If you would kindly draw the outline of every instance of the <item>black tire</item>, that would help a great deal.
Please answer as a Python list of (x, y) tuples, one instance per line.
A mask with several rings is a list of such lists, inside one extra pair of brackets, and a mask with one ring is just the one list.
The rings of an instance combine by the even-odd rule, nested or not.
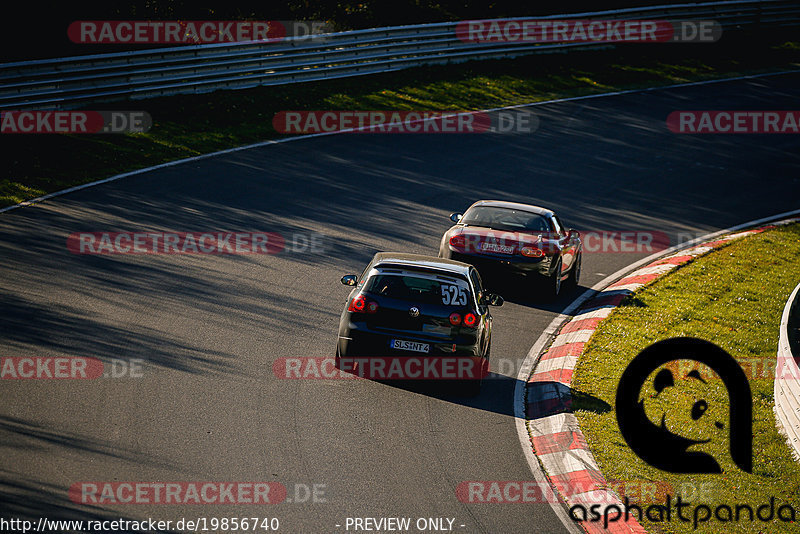
[(335, 368), (338, 370), (342, 370), (341, 359), (339, 347), (337, 342), (337, 345), (335, 355)]
[[(348, 356), (342, 356), (340, 350), (338, 343), (337, 344), (335, 356), (335, 368), (339, 371), (341, 371), (352, 374), (355, 374), (356, 371), (353, 367), (352, 359), (349, 359)], [(347, 359), (347, 362), (343, 362), (343, 359)], [(345, 368), (348, 367), (344, 364), (349, 364), (349, 368)]]
[[(478, 396), (480, 393), (484, 376), (483, 367), (480, 372), (480, 379), (464, 380), (462, 389), (465, 396), (472, 397)], [(486, 367), (486, 371), (488, 375), (489, 362), (491, 347), (491, 341), (490, 341), (485, 354), (482, 360), (481, 365)]]
[(553, 274), (545, 278), (544, 283), (543, 293), (546, 300), (551, 301), (557, 299), (561, 292), (562, 281), (561, 280), (561, 268), (562, 262), (560, 258), (558, 258)]
[(582, 253), (577, 256), (571, 272), (566, 282), (569, 288), (573, 290), (577, 288), (579, 284), (579, 280), (581, 271)]

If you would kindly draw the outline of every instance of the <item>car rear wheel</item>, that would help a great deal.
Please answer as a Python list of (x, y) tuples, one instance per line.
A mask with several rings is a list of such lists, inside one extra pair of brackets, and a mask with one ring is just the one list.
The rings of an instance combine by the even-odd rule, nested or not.
[(581, 270), (582, 254), (581, 254), (576, 257), (575, 263), (569, 276), (567, 280), (570, 289), (574, 289), (578, 287)]
[(337, 370), (341, 370), (341, 360), (340, 351), (337, 343), (336, 351), (335, 356), (335, 367)]
[(339, 345), (337, 344), (335, 356), (335, 368), (340, 371), (344, 371), (350, 373), (354, 373), (353, 365), (348, 359), (349, 368), (345, 368), (345, 363), (342, 358)]
[(355, 367), (354, 357), (346, 355), (343, 357), (341, 354), (339, 346), (337, 345), (335, 356), (335, 368), (336, 370), (351, 374), (355, 374), (359, 372)]
[(544, 280), (544, 295), (547, 300), (555, 300), (559, 295), (561, 291), (561, 267), (562, 263), (560, 257), (552, 274)]
[(479, 374), (477, 379), (465, 380), (463, 382), (463, 391), (465, 396), (473, 397), (479, 395), (482, 387), (482, 383), (484, 376), (488, 374), (489, 360), (491, 347), (491, 343), (490, 341), (483, 359), (481, 357), (481, 368), (478, 372)]

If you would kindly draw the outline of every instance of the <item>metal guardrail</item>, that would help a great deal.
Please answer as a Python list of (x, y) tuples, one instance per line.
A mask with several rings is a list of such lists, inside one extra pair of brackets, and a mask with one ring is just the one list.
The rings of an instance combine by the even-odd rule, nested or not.
[[(388, 72), (412, 67), (462, 62), (468, 60), (509, 58), (538, 53), (565, 52), (576, 49), (596, 49), (613, 45), (589, 42), (551, 43), (463, 42), (456, 35), (457, 22), (379, 28), (327, 34), (311, 39), (291, 38), (276, 43), (248, 42), (185, 46), (118, 53), (0, 64), (0, 109), (68, 109), (96, 102), (209, 92), (222, 89), (240, 89)], [(528, 18), (514, 20), (579, 19), (592, 18), (614, 20), (656, 19), (665, 20), (715, 20), (725, 31), (766, 26), (800, 26), (800, 2), (783, 0), (734, 0), (730, 1), (658, 6)]]
[(800, 461), (800, 369), (795, 358), (800, 358), (800, 283), (789, 298), (784, 309), (780, 326), (779, 340), (774, 388), (775, 412), (780, 425), (785, 433), (798, 461)]

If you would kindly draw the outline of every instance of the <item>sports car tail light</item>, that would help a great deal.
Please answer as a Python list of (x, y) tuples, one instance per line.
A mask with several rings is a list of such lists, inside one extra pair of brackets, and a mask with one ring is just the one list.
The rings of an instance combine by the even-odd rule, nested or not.
[(449, 240), (449, 244), (453, 247), (459, 249), (464, 249), (466, 245), (466, 241), (465, 237), (461, 234), (453, 235)]
[(477, 316), (471, 312), (469, 312), (464, 316), (463, 320), (463, 324), (468, 327), (473, 328), (477, 326), (478, 320)]
[(363, 312), (366, 307), (366, 298), (362, 295), (357, 295), (351, 302), (348, 308), (348, 311)]
[(457, 326), (461, 323), (462, 319), (460, 315), (460, 314), (454, 312), (454, 313), (450, 314), (449, 318), (451, 325), (456, 326)]
[(368, 299), (362, 294), (358, 294), (351, 302), (348, 307), (348, 311), (352, 312), (365, 313), (377, 313), (379, 306), (377, 302)]
[(534, 258), (544, 256), (544, 252), (538, 248), (534, 247), (526, 246), (520, 249), (519, 252), (522, 256)]

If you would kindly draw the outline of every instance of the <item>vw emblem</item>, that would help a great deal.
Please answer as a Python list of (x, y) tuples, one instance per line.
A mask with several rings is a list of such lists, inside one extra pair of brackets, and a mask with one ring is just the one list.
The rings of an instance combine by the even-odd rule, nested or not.
[(419, 309), (416, 307), (411, 307), (409, 310), (409, 315), (412, 317), (418, 317), (420, 313)]

